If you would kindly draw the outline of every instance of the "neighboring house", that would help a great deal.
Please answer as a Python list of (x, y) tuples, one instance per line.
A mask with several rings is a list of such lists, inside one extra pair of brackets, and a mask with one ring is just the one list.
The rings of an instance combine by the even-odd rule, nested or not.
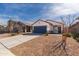
[(32, 33), (62, 33), (63, 31), (63, 23), (57, 22), (58, 21), (46, 20), (47, 21), (41, 20), (40, 19), (38, 20), (32, 24)]
[(3, 33), (7, 32), (7, 27), (6, 27), (2, 25), (0, 25), (0, 34)]
[(25, 24), (19, 21), (17, 21), (9, 20), (8, 22), (7, 29), (8, 27), (8, 32), (21, 32), (19, 33), (24, 32), (29, 32), (30, 30), (30, 26), (29, 25), (25, 25)]
[(78, 22), (74, 24), (69, 28), (70, 32), (72, 32), (79, 33), (79, 22)]

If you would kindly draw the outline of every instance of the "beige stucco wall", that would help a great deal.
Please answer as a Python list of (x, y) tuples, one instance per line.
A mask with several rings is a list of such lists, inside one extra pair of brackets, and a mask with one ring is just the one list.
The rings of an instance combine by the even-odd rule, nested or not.
[[(47, 31), (50, 31), (51, 30), (51, 26), (47, 23), (42, 21), (40, 21), (36, 22), (33, 26), (47, 26)], [(53, 26), (52, 25), (52, 27), (53, 27)]]
[(59, 27), (61, 27), (61, 32), (63, 32), (63, 30), (64, 24), (55, 22), (49, 20), (46, 22), (49, 22), (53, 24), (54, 27), (55, 25)]

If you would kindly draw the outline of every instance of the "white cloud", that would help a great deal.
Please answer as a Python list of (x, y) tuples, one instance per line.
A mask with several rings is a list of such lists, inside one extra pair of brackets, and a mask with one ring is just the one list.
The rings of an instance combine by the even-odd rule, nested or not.
[(51, 12), (53, 12), (58, 15), (64, 15), (75, 14), (79, 12), (79, 4), (77, 3), (68, 3), (64, 4), (60, 4), (59, 6), (55, 6), (55, 7), (50, 9)]
[(79, 3), (61, 3), (59, 4), (50, 4), (52, 5), (47, 8), (46, 9), (46, 5), (43, 9), (42, 12), (42, 16), (44, 16), (46, 18), (52, 19), (58, 17), (58, 16), (62, 16), (63, 14), (63, 16), (72, 15), (78, 15), (79, 16), (78, 12), (79, 14)]

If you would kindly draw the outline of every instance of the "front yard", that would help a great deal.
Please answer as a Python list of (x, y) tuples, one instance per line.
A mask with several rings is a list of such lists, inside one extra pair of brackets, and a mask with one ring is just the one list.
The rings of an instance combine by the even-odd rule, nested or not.
[[(10, 49), (10, 51), (16, 55), (23, 56), (40, 56), (53, 55), (52, 53), (51, 55), (51, 47), (54, 48), (53, 46), (58, 42), (61, 40), (61, 35), (58, 35), (54, 34), (56, 35), (50, 34), (48, 36), (44, 36), (38, 37), (29, 41), (19, 45)], [(74, 55), (74, 56), (77, 55), (79, 56), (79, 43), (77, 43), (74, 39), (70, 38), (68, 38), (67, 41), (67, 46), (66, 47), (68, 55), (71, 55), (69, 56)], [(56, 53), (58, 53), (57, 51)], [(59, 48), (59, 50), (60, 50), (60, 49)]]

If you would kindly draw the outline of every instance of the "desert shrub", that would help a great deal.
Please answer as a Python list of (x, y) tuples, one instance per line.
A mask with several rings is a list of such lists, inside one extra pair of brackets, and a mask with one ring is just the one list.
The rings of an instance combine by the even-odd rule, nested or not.
[(79, 42), (79, 33), (75, 32), (73, 32), (72, 35), (73, 38)]
[(48, 36), (48, 33), (46, 33), (45, 36)]
[(15, 36), (17, 34), (15, 33), (11, 33), (11, 36)]
[(76, 41), (79, 42), (79, 38), (76, 38)]
[(48, 36), (49, 33), (47, 32), (43, 35)]
[(71, 37), (71, 33), (63, 33), (63, 36), (70, 37)]

